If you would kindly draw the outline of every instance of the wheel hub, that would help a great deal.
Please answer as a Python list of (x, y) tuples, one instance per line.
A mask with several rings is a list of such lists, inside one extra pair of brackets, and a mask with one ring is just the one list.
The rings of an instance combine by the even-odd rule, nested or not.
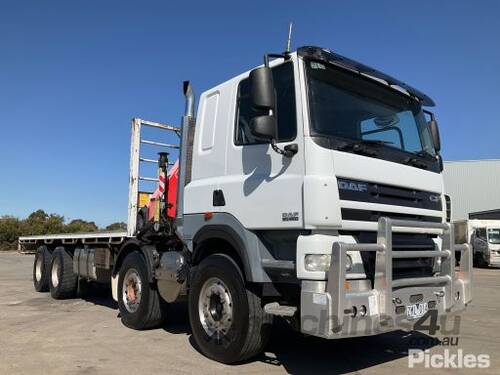
[(35, 266), (35, 277), (37, 282), (39, 282), (41, 280), (42, 274), (42, 267), (43, 257), (41, 256), (40, 255), (37, 259)]
[(123, 280), (122, 295), (122, 300), (127, 310), (131, 313), (136, 312), (139, 307), (141, 301), (142, 295), (142, 281), (140, 277), (138, 272), (134, 269), (129, 269), (126, 273)]
[(219, 279), (215, 277), (208, 279), (203, 285), (199, 297), (199, 313), (200, 321), (206, 333), (211, 337), (215, 335), (218, 338), (226, 334), (232, 324), (233, 312), (233, 306), (232, 297), (226, 285)]
[(51, 280), (53, 287), (57, 288), (59, 283), (59, 275), (60, 261), (58, 257), (55, 257), (53, 262), (52, 265), (51, 276)]

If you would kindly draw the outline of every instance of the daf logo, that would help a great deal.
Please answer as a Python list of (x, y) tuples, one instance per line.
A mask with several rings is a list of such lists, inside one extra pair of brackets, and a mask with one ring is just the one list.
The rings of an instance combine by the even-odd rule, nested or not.
[(439, 202), (440, 198), (438, 195), (429, 195), (429, 199), (430, 201), (435, 203)]
[(361, 192), (365, 192), (369, 189), (368, 188), (367, 184), (363, 183), (359, 183), (346, 181), (338, 181), (338, 186), (340, 190), (347, 190)]

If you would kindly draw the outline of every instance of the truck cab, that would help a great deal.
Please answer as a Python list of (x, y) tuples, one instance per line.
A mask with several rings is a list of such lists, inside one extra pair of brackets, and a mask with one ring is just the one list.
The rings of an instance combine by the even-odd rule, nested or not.
[[(270, 142), (252, 133), (250, 122), (260, 111), (253, 108), (249, 71), (201, 94), (193, 148), (192, 177), (185, 190), (185, 215), (209, 211), (231, 213), (246, 229), (312, 230), (376, 230), (377, 216), (384, 214), (411, 219), (422, 216), (425, 221), (440, 222), (444, 221), (443, 188), (440, 163), (424, 114), (423, 105), (433, 103), (427, 97), (423, 100), (397, 90), (362, 73), (356, 73), (329, 60), (334, 55), (318, 48), (306, 47), (284, 59), (275, 59), (271, 65), (276, 97), (277, 136), (275, 142), (278, 147), (296, 146), (296, 152), (291, 158), (273, 151)], [(221, 189), (226, 204), (213, 206), (213, 192)]]

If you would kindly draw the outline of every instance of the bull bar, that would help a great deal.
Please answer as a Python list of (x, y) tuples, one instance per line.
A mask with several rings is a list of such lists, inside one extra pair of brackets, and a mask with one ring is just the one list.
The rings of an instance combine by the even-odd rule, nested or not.
[[(302, 332), (326, 338), (334, 338), (371, 335), (397, 329), (412, 329), (415, 321), (402, 314), (401, 309), (405, 310), (407, 306), (417, 301), (432, 301), (434, 309), (440, 316), (463, 311), (472, 298), (472, 255), (470, 246), (466, 244), (455, 245), (454, 240), (454, 229), (452, 224), (397, 220), (383, 217), (378, 220), (377, 243), (353, 243), (335, 242), (332, 249), (331, 260), (326, 287), (322, 290), (313, 282), (304, 282), (301, 300), (301, 317), (303, 322), (308, 319), (319, 323), (315, 328), (302, 324)], [(346, 278), (347, 251), (376, 252), (373, 288), (366, 290), (350, 290), (349, 282)], [(429, 277), (416, 277), (393, 279), (393, 258), (436, 258), (440, 270)], [(430, 233), (438, 235), (441, 240), (441, 250), (414, 250), (396, 251), (392, 249), (392, 232)], [(459, 271), (455, 269), (455, 252), (461, 252)]]

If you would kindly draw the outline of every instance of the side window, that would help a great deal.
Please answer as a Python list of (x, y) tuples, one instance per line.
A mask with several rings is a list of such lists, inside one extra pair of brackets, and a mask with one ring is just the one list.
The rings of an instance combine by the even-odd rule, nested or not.
[[(276, 114), (278, 126), (278, 142), (288, 141), (293, 140), (296, 136), (297, 131), (296, 116), (295, 93), (293, 71), (293, 64), (290, 62), (272, 68), (273, 77), (276, 93)], [(238, 88), (238, 93), (236, 115), (235, 145), (240, 145), (259, 144), (266, 142), (254, 136), (253, 136), (250, 130), (250, 121), (253, 117), (264, 114), (252, 108), (250, 89), (250, 81), (248, 78), (241, 81)]]
[(218, 108), (219, 98), (219, 92), (217, 91), (208, 95), (203, 105), (202, 114), (200, 128), (202, 132), (201, 137), (201, 150), (206, 151), (210, 150), (214, 145), (215, 136), (216, 120)]

